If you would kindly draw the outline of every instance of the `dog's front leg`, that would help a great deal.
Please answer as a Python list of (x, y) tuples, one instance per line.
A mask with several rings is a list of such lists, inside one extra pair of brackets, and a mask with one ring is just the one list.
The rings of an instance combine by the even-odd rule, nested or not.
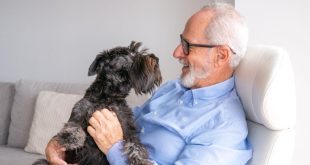
[(68, 150), (74, 150), (83, 146), (86, 139), (86, 132), (85, 132), (88, 125), (89, 113), (90, 115), (94, 108), (92, 103), (86, 99), (84, 98), (75, 104), (71, 113), (68, 123), (66, 123), (59, 133), (55, 136), (55, 138), (61, 146), (65, 147), (67, 151)]
[(65, 125), (61, 130), (55, 137), (55, 140), (62, 146), (66, 148), (66, 150), (74, 150), (79, 148), (83, 146), (86, 139), (86, 134), (80, 125), (77, 124), (72, 122), (69, 122), (65, 124)]

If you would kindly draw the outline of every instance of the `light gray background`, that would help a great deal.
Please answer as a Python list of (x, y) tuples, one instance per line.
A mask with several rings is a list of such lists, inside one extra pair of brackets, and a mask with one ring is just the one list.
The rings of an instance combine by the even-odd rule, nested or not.
[(173, 59), (172, 54), (174, 49), (179, 42), (179, 35), (182, 31), (187, 18), (194, 12), (207, 3), (207, 0), (198, 0), (194, 1), (182, 0), (132, 0), (128, 1), (120, 0), (29, 0), (0, 0), (0, 81), (15, 81), (21, 78), (36, 80), (51, 81), (74, 82), (88, 82), (93, 79), (87, 77), (88, 68), (92, 61), (98, 53), (105, 49), (120, 45), (127, 46), (133, 40), (140, 41), (160, 58), (160, 63), (165, 81), (176, 78), (179, 74), (180, 66), (177, 61)]

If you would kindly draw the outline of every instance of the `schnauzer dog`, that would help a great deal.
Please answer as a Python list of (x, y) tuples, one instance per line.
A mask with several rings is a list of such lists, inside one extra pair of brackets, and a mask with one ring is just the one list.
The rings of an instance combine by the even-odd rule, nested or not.
[[(65, 160), (69, 163), (76, 163), (80, 165), (109, 165), (105, 154), (100, 151), (95, 142), (87, 131), (88, 122), (94, 111), (106, 108), (114, 112), (120, 121), (124, 136), (123, 149), (124, 154), (128, 156), (127, 163), (130, 165), (152, 165), (151, 161), (149, 161), (147, 151), (138, 138), (137, 131), (134, 123), (132, 110), (129, 107), (125, 99), (128, 95), (132, 87), (137, 94), (144, 94), (151, 93), (155, 87), (160, 85), (162, 79), (159, 67), (158, 59), (154, 54), (148, 53), (147, 49), (139, 50), (141, 43), (137, 43), (133, 41), (128, 47), (117, 47), (98, 54), (96, 58), (90, 66), (88, 74), (90, 76), (97, 74), (96, 79), (87, 90), (83, 98), (75, 104), (68, 122), (64, 126), (64, 127), (54, 138), (60, 145), (66, 147), (66, 155)], [(34, 165), (49, 164), (46, 160), (42, 159), (33, 163)]]

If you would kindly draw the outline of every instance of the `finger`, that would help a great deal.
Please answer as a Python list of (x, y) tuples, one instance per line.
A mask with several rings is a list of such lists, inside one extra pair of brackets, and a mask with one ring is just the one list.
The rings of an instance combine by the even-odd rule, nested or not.
[(115, 112), (107, 110), (103, 110), (100, 112), (102, 112), (105, 117), (106, 115), (106, 118), (110, 118), (107, 120), (109, 120), (109, 124), (105, 125), (110, 128), (110, 129), (114, 127), (122, 127), (119, 125), (121, 125), (119, 120), (118, 119), (118, 118)]
[(106, 137), (99, 133), (99, 135), (97, 132), (93, 127), (89, 126), (88, 125), (87, 130), (91, 137), (93, 137), (94, 140), (98, 146), (99, 147), (100, 147), (100, 143), (97, 142), (100, 141), (106, 141)]
[(58, 150), (61, 152), (65, 152), (67, 150), (65, 149), (67, 148), (63, 147)]
[(95, 111), (92, 116), (101, 124), (103, 124), (104, 121), (107, 121), (107, 117), (106, 119), (105, 116), (100, 112), (102, 111)]
[(93, 137), (95, 137), (96, 132), (94, 128), (90, 126), (88, 126), (87, 129), (88, 133)]
[(61, 153), (67, 150), (66, 149), (66, 148), (61, 146), (56, 140), (53, 140), (53, 144), (54, 144), (56, 148), (56, 152), (59, 152), (57, 153), (61, 152)]
[(93, 117), (92, 116), (89, 120), (89, 124), (96, 129), (100, 128), (101, 126), (98, 120)]
[(104, 109), (102, 110), (101, 111), (101, 112), (106, 119), (109, 120), (115, 120), (117, 117), (115, 113), (116, 112), (109, 111), (108, 109)]

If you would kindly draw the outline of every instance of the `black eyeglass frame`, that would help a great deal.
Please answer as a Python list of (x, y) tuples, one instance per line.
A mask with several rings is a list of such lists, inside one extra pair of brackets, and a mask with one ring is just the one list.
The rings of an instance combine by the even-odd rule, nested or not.
[[(216, 45), (200, 44), (195, 44), (191, 43), (184, 38), (182, 34), (180, 34), (182, 49), (183, 49), (183, 53), (186, 55), (189, 55), (190, 48), (191, 46), (194, 47), (202, 47), (211, 48), (221, 46), (225, 46), (223, 45)], [(233, 54), (236, 54), (234, 50), (228, 46)]]

